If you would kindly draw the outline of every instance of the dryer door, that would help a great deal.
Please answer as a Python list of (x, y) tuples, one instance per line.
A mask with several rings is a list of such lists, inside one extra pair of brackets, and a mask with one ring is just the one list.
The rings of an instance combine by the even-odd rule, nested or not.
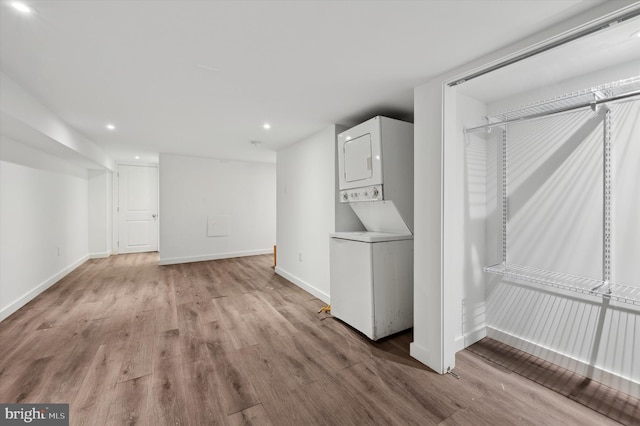
[(379, 119), (376, 117), (338, 135), (338, 152), (339, 168), (340, 190), (378, 185), (382, 184), (382, 164)]
[(373, 176), (372, 163), (372, 156), (371, 135), (367, 133), (354, 139), (345, 142), (344, 147), (344, 167), (345, 181), (349, 183), (369, 179)]

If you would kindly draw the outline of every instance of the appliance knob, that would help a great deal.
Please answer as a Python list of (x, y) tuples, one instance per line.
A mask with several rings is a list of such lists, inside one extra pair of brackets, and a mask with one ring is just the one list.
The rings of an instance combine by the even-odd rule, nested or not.
[(379, 193), (378, 189), (374, 187), (372, 190), (372, 193), (373, 197), (378, 197)]
[(348, 194), (347, 192), (343, 192), (342, 195), (342, 199), (346, 201), (347, 199), (348, 201)]

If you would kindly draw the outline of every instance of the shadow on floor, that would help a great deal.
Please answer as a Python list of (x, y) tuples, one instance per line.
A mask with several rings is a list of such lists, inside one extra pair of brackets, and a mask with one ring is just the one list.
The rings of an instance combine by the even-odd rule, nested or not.
[(506, 369), (524, 377), (625, 425), (640, 425), (640, 400), (602, 384), (558, 366), (535, 356), (489, 338), (485, 338), (480, 341), (468, 347), (468, 350)]

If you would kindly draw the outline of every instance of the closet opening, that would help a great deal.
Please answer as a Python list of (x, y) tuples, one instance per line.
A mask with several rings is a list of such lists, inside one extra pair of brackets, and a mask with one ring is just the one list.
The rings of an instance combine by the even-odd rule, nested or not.
[(445, 106), (443, 156), (444, 310), (445, 350), (457, 352), (487, 337), (500, 346), (515, 348), (638, 398), (640, 393), (640, 343), (640, 196), (637, 188), (640, 177), (640, 41), (640, 20), (637, 9), (634, 16), (563, 44), (455, 84), (445, 85)]

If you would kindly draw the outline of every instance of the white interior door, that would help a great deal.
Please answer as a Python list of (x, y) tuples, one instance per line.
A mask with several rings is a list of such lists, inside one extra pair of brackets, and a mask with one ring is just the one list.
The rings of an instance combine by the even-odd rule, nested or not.
[(118, 165), (118, 252), (123, 253), (158, 251), (158, 172), (157, 167), (149, 166), (140, 166)]

